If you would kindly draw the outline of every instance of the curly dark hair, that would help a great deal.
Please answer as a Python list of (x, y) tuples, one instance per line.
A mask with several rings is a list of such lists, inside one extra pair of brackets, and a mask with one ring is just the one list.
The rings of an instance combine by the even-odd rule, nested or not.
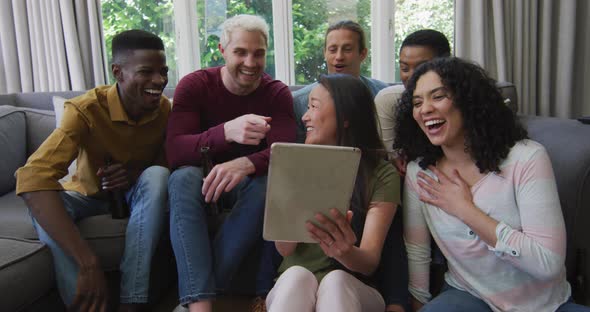
[(484, 69), (477, 65), (455, 57), (435, 59), (419, 66), (408, 82), (407, 87), (396, 110), (395, 138), (393, 147), (401, 152), (409, 162), (420, 157), (419, 165), (424, 169), (428, 166), (436, 163), (443, 155), (442, 147), (433, 145), (414, 119), (412, 99), (417, 80), (426, 73), (431, 71), (436, 73), (440, 78), (443, 85), (450, 93), (453, 103), (461, 113), (465, 137), (465, 150), (470, 153), (481, 173), (490, 171), (499, 172), (499, 163), (506, 158), (511, 148), (517, 141), (527, 138), (527, 132), (522, 126), (513, 112), (504, 102), (494, 80), (488, 76)]

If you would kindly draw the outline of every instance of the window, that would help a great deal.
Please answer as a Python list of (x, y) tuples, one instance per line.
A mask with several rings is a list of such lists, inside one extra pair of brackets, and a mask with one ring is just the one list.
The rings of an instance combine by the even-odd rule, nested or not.
[[(404, 38), (413, 31), (424, 28), (436, 29), (445, 34), (453, 47), (454, 19), (453, 0), (395, 0), (395, 19), (392, 14), (394, 2), (389, 0), (164, 0), (102, 0), (103, 23), (109, 63), (111, 59), (110, 50), (112, 36), (121, 31), (134, 28), (147, 30), (160, 36), (165, 43), (169, 73), (169, 86), (174, 87), (180, 77), (194, 70), (223, 64), (223, 59), (217, 47), (220, 34), (219, 26), (229, 17), (244, 13), (261, 15), (270, 26), (270, 33), (266, 72), (275, 78), (290, 84), (306, 84), (316, 80), (320, 74), (327, 72), (323, 54), (324, 34), (329, 24), (345, 19), (357, 21), (364, 28), (368, 46), (371, 51), (362, 66), (360, 73), (390, 82), (399, 79), (399, 48)], [(181, 42), (175, 42), (176, 35), (182, 38)], [(282, 35), (274, 39), (274, 31)], [(376, 63), (371, 68), (372, 56)], [(277, 25), (273, 28), (274, 21), (281, 21)], [(371, 36), (375, 37), (373, 46)], [(274, 51), (275, 41), (278, 48)], [(391, 25), (394, 18), (395, 25)]]
[(222, 65), (224, 62), (218, 47), (221, 32), (220, 27), (223, 22), (228, 18), (240, 14), (253, 14), (262, 16), (269, 25), (269, 44), (267, 52), (266, 65), (265, 72), (275, 78), (274, 40), (273, 31), (272, 0), (252, 0), (248, 1), (238, 0), (228, 0), (224, 1), (214, 0), (197, 0), (197, 6), (198, 26), (201, 66), (203, 68)]
[(399, 73), (399, 49), (405, 37), (411, 33), (420, 29), (433, 29), (442, 32), (448, 39), (452, 50), (454, 46), (454, 13), (453, 0), (396, 0), (395, 17), (395, 66), (396, 80), (400, 82)]
[[(179, 79), (177, 69), (174, 18), (174, 11), (173, 0), (101, 0), (102, 9), (103, 25), (108, 62), (110, 65), (112, 60), (111, 50), (112, 44), (112, 39), (117, 33), (131, 29), (140, 29), (151, 32), (159, 36), (164, 41), (167, 63), (169, 70), (169, 80), (168, 87), (175, 87)], [(115, 82), (113, 76), (109, 75), (111, 84)]]
[[(292, 12), (293, 16), (293, 32), (295, 67), (295, 84), (307, 84), (316, 80), (320, 74), (327, 72), (323, 54), (325, 33), (329, 25), (341, 20), (348, 19), (358, 22), (364, 29), (367, 42), (367, 47), (370, 47), (370, 26), (371, 22), (370, 17), (370, 0), (293, 0)], [(362, 74), (370, 77), (370, 54), (362, 65)]]

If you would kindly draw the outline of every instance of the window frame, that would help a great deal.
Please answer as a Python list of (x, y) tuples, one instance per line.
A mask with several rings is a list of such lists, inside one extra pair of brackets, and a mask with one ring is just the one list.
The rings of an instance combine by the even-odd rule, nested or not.
[[(395, 32), (394, 28), (395, 0), (371, 0), (371, 44), (370, 51), (372, 60), (371, 69), (373, 78), (388, 82), (395, 82), (394, 38)], [(199, 33), (197, 27), (198, 18), (194, 0), (174, 0), (175, 27), (177, 51), (177, 64), (179, 79), (191, 72), (201, 68), (200, 63)], [(282, 81), (289, 86), (295, 83), (295, 70), (293, 38), (292, 0), (272, 0), (273, 21), (288, 21), (281, 23), (273, 22), (275, 57), (275, 78)]]

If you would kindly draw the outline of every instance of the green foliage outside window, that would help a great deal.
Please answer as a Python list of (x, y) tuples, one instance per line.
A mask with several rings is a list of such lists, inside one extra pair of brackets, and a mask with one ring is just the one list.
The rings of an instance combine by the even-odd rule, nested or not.
[[(345, 7), (328, 9), (327, 0), (292, 0), (295, 76), (297, 84), (306, 84), (317, 79), (319, 75), (327, 71), (323, 56), (324, 36), (330, 20), (335, 20), (352, 9), (366, 34), (369, 48), (371, 43), (370, 33), (371, 21), (370, 12), (371, 0), (358, 0), (353, 8)], [(143, 29), (159, 35), (164, 41), (170, 71), (169, 76), (170, 81), (169, 86), (174, 86), (178, 80), (176, 68), (176, 47), (175, 42), (173, 0), (102, 0), (103, 24), (109, 64), (111, 59), (111, 39), (118, 32), (129, 29)], [(272, 9), (272, 0), (197, 0), (198, 24), (201, 54), (201, 68), (222, 65), (223, 60), (217, 46), (219, 41), (216, 28), (227, 17), (242, 13), (262, 15), (270, 26), (270, 33), (266, 72), (274, 76), (275, 70)], [(395, 27), (395, 53), (396, 75), (399, 80), (399, 48), (404, 37), (417, 29), (430, 28), (443, 32), (453, 44), (453, 0), (396, 0)], [(220, 14), (207, 16), (207, 6), (222, 6), (225, 16)], [(370, 76), (370, 63), (370, 54), (362, 66), (361, 74)]]
[(437, 30), (443, 33), (448, 38), (452, 51), (454, 48), (454, 15), (453, 0), (396, 0), (395, 25), (395, 66), (396, 78), (399, 82), (399, 49), (405, 37), (414, 31), (427, 28)]
[[(167, 60), (167, 64), (169, 67), (169, 82), (168, 86), (173, 87), (178, 80), (176, 62), (176, 51), (175, 36), (173, 16), (174, 16), (172, 0), (103, 0), (101, 3), (102, 7), (103, 27), (108, 60), (111, 65), (112, 57), (111, 53), (112, 43), (112, 38), (118, 33), (126, 30), (135, 29), (140, 29), (151, 32), (159, 36), (164, 42)], [(114, 84), (114, 77), (110, 76), (110, 82)]]
[[(272, 0), (251, 0), (247, 1), (241, 0), (228, 0), (224, 1), (214, 0), (197, 0), (197, 6), (198, 26), (201, 54), (201, 67), (204, 68), (223, 65), (224, 61), (218, 47), (220, 39), (218, 35), (209, 33), (209, 31), (219, 31), (219, 26), (227, 18), (241, 14), (250, 14), (262, 16), (269, 25), (269, 38), (265, 72), (274, 77), (275, 70), (274, 49), (272, 9)], [(214, 6), (220, 6), (224, 8), (226, 15), (207, 16), (207, 5)]]

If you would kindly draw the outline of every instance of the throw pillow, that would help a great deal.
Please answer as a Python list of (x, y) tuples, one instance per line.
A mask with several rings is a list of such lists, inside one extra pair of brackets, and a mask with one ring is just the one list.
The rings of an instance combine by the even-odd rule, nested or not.
[[(64, 111), (64, 104), (68, 100), (64, 98), (59, 96), (53, 96), (52, 99), (55, 114), (56, 124), (56, 129), (60, 126)], [(70, 165), (68, 169), (68, 174), (59, 181), (67, 181), (71, 180), (71, 176), (76, 172), (77, 166), (76, 164), (77, 162), (75, 158), (72, 163)]]
[(53, 96), (52, 99), (55, 114), (56, 122), (56, 128), (60, 127), (61, 120), (63, 116), (64, 108), (64, 103), (68, 100), (64, 98), (59, 96)]

